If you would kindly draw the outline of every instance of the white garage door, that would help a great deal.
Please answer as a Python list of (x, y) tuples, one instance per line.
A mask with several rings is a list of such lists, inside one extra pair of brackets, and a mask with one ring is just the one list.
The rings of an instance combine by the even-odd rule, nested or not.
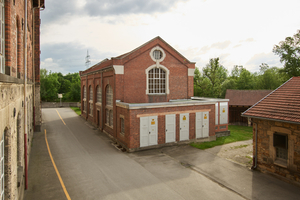
[(165, 125), (166, 129), (165, 135), (166, 137), (166, 143), (173, 142), (175, 142), (176, 138), (176, 115), (174, 114), (169, 114), (171, 115), (166, 115), (165, 117), (166, 127)]
[(200, 112), (196, 113), (196, 138), (204, 138), (209, 136), (209, 112)]
[(189, 140), (189, 113), (183, 113), (185, 114), (180, 114), (180, 141)]
[(143, 147), (152, 145), (156, 145), (157, 143), (158, 136), (157, 135), (157, 116), (151, 116), (149, 117), (141, 117), (140, 120), (140, 147)]

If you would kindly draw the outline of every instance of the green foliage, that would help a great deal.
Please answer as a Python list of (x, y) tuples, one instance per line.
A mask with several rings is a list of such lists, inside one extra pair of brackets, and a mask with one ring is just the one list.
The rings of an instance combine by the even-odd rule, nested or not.
[(41, 85), (40, 93), (41, 95), (41, 100), (44, 101), (55, 101), (57, 98), (58, 89), (60, 86), (60, 84), (58, 80), (58, 76), (56, 73), (52, 73), (50, 70), (49, 75), (46, 69), (41, 69), (40, 77)]
[(69, 107), (76, 112), (76, 114), (80, 116), (81, 114), (81, 109), (77, 107)]
[(207, 142), (199, 143), (193, 143), (190, 145), (196, 148), (203, 149), (211, 148), (215, 146), (226, 144), (234, 142), (247, 140), (252, 139), (253, 135), (252, 127), (241, 126), (229, 125), (228, 128), (230, 131), (230, 136), (226, 136), (217, 138), (216, 141)]
[(203, 71), (202, 76), (198, 68), (195, 69), (194, 84), (194, 94), (195, 96), (210, 97), (218, 98), (222, 96), (222, 85), (225, 80), (226, 80), (227, 76), (227, 71), (223, 66), (219, 64), (219, 58), (214, 58), (209, 60), (211, 61), (203, 69)]
[(58, 94), (63, 94), (63, 98), (62, 101), (67, 101), (76, 102), (80, 101), (81, 87), (81, 85), (79, 73), (70, 73), (64, 76), (59, 72), (60, 73), (55, 73), (49, 72), (45, 69), (41, 69), (40, 73), (41, 89), (41, 97), (42, 101), (59, 101), (58, 96)]
[(300, 30), (298, 30), (296, 34), (292, 37), (286, 37), (285, 40), (280, 42), (279, 45), (275, 45), (273, 49), (273, 52), (278, 55), (279, 55), (280, 59), (281, 62), (284, 63), (284, 67), (281, 71), (287, 74), (289, 78), (295, 76), (300, 76)]
[(260, 66), (260, 71), (258, 72), (252, 73), (246, 69), (242, 66), (235, 65), (233, 68), (229, 77), (227, 77), (227, 71), (224, 67), (219, 64), (219, 58), (209, 60), (211, 61), (204, 67), (201, 74), (198, 68), (195, 69), (194, 80), (194, 96), (208, 97), (217, 98), (224, 98), (226, 94), (227, 89), (246, 90), (273, 90), (277, 88), (286, 81), (288, 80), (289, 76), (280, 69), (276, 67), (269, 67), (267, 64), (263, 63)]

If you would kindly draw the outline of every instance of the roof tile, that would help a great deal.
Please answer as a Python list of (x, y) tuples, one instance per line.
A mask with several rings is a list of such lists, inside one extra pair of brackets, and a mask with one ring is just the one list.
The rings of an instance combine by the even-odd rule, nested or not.
[(296, 123), (300, 123), (300, 77), (293, 77), (260, 101), (242, 114), (244, 116), (256, 118), (265, 118), (277, 120), (288, 121)]

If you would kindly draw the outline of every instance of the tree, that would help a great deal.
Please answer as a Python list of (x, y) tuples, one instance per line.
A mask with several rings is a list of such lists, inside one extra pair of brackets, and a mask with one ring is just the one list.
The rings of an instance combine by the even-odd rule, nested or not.
[(57, 73), (52, 73), (50, 70), (49, 75), (46, 69), (41, 69), (40, 76), (41, 86), (40, 93), (42, 101), (54, 101), (57, 99), (57, 95), (60, 84), (58, 80), (58, 76)]
[(279, 44), (274, 46), (273, 51), (275, 54), (280, 56), (280, 60), (283, 64), (284, 62), (284, 68), (281, 70), (285, 73), (290, 77), (296, 76), (300, 76), (300, 30), (298, 30), (298, 32), (292, 37), (287, 37), (286, 36), (285, 41), (281, 41)]
[(210, 81), (211, 85), (211, 97), (213, 97), (218, 98), (222, 96), (222, 86), (223, 82), (227, 79), (227, 69), (224, 68), (219, 62), (219, 58), (212, 58), (206, 66), (206, 67), (203, 68), (203, 76), (207, 78)]

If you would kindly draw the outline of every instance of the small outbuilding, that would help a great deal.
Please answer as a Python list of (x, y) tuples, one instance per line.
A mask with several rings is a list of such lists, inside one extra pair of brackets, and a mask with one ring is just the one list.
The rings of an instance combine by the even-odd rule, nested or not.
[(252, 167), (264, 172), (268, 172), (296, 183), (300, 185), (300, 77), (293, 77), (285, 83), (243, 113), (242, 116), (251, 118), (253, 125), (253, 150), (254, 166)]
[(229, 124), (234, 125), (242, 125), (244, 126), (251, 125), (251, 121), (250, 123), (247, 118), (241, 116), (241, 114), (251, 107), (253, 105), (271, 92), (273, 91), (271, 90), (235, 90), (227, 89), (225, 99), (229, 99)]
[(81, 100), (82, 117), (86, 119), (108, 135), (129, 152), (147, 148), (152, 148), (164, 145), (171, 145), (175, 143), (184, 143), (194, 141), (204, 141), (215, 140), (218, 135), (228, 135), (228, 99), (192, 98), (194, 94), (193, 90), (195, 63), (190, 61), (159, 37), (157, 37), (130, 52), (117, 57), (104, 60), (84, 71), (80, 72), (82, 93)]

